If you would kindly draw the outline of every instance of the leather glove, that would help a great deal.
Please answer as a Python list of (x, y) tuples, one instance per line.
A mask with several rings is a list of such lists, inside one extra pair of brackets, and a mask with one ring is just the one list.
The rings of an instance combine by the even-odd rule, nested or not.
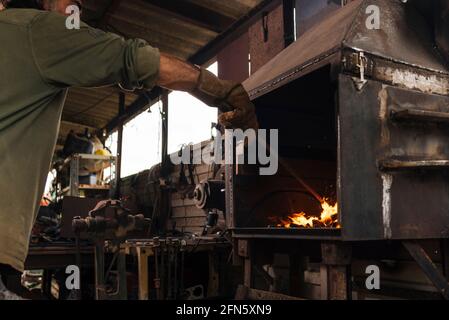
[(210, 72), (202, 68), (196, 88), (191, 93), (191, 94), (208, 105), (216, 107), (223, 113), (219, 116), (219, 120), (220, 124), (230, 129), (240, 128), (244, 130), (251, 128), (257, 130), (259, 127), (255, 111), (255, 108), (246, 91), (242, 85), (231, 81), (222, 80), (218, 78)]

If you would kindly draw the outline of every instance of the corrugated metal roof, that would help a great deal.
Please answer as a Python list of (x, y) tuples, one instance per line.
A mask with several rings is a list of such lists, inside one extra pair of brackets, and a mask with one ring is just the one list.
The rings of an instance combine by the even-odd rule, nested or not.
[[(224, 1), (214, 0), (84, 0), (83, 20), (96, 27), (119, 34), (127, 38), (143, 38), (153, 46), (159, 48), (162, 52), (170, 54), (186, 60), (193, 56), (196, 52), (205, 46), (247, 13), (262, 2), (262, 0), (228, 0)], [(101, 129), (118, 114), (118, 90), (114, 88), (82, 89), (70, 89), (63, 113), (63, 123), (61, 127), (58, 143), (62, 143), (66, 135), (71, 128), (78, 130), (84, 126)], [(135, 100), (136, 96), (132, 94), (126, 94), (126, 106)]]

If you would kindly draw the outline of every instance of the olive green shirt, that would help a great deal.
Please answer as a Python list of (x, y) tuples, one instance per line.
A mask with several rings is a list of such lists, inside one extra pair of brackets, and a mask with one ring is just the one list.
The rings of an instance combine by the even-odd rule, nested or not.
[(59, 14), (28, 9), (8, 9), (0, 12), (0, 187), (0, 263), (10, 265), (18, 270), (23, 270), (28, 250), (29, 238), (43, 192), (57, 138), (60, 120), (67, 89), (71, 87), (95, 87), (109, 85), (119, 85), (125, 89), (132, 90), (138, 88), (150, 89), (154, 86), (159, 70), (159, 51), (151, 47), (143, 40), (126, 40), (116, 35), (91, 28), (85, 24), (81, 24), (81, 29), (66, 29), (66, 17)]

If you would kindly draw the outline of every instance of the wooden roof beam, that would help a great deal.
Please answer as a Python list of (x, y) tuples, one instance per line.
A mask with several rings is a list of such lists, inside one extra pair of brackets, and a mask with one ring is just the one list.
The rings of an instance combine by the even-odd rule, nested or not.
[(182, 19), (190, 23), (213, 31), (219, 33), (223, 32), (225, 30), (236, 21), (230, 17), (191, 2), (187, 0), (181, 1), (153, 0), (145, 0), (145, 2), (160, 9), (162, 14), (167, 14), (169, 11), (175, 18)]

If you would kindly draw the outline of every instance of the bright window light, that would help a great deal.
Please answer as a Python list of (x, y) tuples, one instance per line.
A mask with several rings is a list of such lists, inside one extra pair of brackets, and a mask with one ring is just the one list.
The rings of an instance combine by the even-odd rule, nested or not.
[(151, 107), (151, 112), (145, 111), (124, 125), (123, 133), (122, 154), (121, 176), (126, 177), (132, 175), (150, 168), (154, 165), (161, 162), (161, 145), (162, 123), (160, 112), (163, 103), (159, 102)]
[[(171, 153), (178, 151), (184, 144), (197, 143), (211, 139), (211, 123), (216, 122), (218, 113), (217, 109), (206, 105), (197, 99), (187, 93), (181, 92), (173, 92), (169, 94), (168, 135), (168, 152)], [(207, 69), (216, 75), (218, 72), (218, 64), (214, 63)]]

